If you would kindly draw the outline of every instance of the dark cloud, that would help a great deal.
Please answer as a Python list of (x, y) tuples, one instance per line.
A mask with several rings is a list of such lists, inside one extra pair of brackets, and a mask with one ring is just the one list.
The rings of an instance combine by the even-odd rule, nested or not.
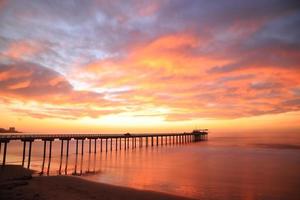
[(285, 105), (292, 107), (296, 110), (299, 110), (300, 108), (300, 98), (295, 99), (289, 100), (288, 100), (284, 102), (284, 106)]
[(261, 29), (256, 32), (245, 42), (243, 47), (247, 51), (253, 49), (262, 48), (266, 48), (272, 49), (274, 48), (279, 49), (296, 50), (300, 50), (300, 41), (299, 37), (300, 33), (300, 12), (296, 12), (277, 18), (265, 24)]
[[(46, 118), (75, 119), (83, 117), (88, 117), (97, 118), (102, 116), (121, 112), (121, 110), (116, 107), (112, 108), (111, 105), (118, 106), (120, 103), (113, 103), (104, 99), (104, 94), (87, 91), (78, 91), (74, 90), (70, 83), (60, 74), (48, 68), (32, 63), (16, 63), (12, 64), (0, 64), (0, 86), (1, 102), (10, 105), (9, 109), (13, 112), (23, 115), (41, 119)], [(22, 107), (14, 107), (15, 100), (21, 101), (24, 106)], [(30, 102), (37, 102), (29, 107)]]
[(16, 63), (12, 64), (0, 64), (0, 73), (1, 77), (0, 84), (0, 90), (6, 93), (10, 93), (33, 98), (37, 96), (60, 95), (67, 94), (72, 92), (72, 87), (69, 83), (63, 76), (56, 72), (52, 70), (36, 64), (30, 63)]
[(31, 99), (36, 99), (43, 98), (45, 101), (49, 97), (48, 101), (56, 101), (55, 97), (59, 97), (58, 102), (62, 99), (62, 103), (90, 103), (97, 102), (105, 104), (104, 93), (99, 93), (81, 90), (81, 91), (74, 90), (72, 86), (69, 82), (64, 76), (57, 72), (53, 70), (34, 63), (22, 63), (0, 64), (0, 92), (10, 95), (14, 95)]
[(176, 26), (179, 24), (182, 26), (190, 26), (194, 27), (201, 32), (205, 31), (220, 30), (236, 24), (238, 22), (244, 22), (253, 21), (255, 22), (268, 19), (300, 10), (299, 9), (300, 5), (299, 1), (293, 0), (284, 1), (276, 0), (271, 1), (267, 0), (243, 1), (234, 0), (224, 1), (212, 1), (208, 2), (204, 0), (196, 1), (179, 1), (173, 1), (168, 4), (165, 4), (160, 13), (162, 20), (167, 21), (172, 25)]
[(274, 89), (282, 87), (282, 84), (281, 84), (277, 82), (255, 82), (257, 83), (252, 83), (250, 86), (251, 89), (260, 90), (270, 89)]

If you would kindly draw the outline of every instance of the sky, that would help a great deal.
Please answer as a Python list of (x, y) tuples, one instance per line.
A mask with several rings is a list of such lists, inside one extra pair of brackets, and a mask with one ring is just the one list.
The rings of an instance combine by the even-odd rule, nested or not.
[(291, 0), (255, 0), (249, 1), (227, 0), (210, 1), (198, 0), (120, 1), (32, 0), (28, 1), (16, 0), (0, 0), (0, 127), (14, 126), (21, 131), (32, 132), (163, 132), (189, 131), (198, 128), (207, 128), (221, 132), (240, 131), (300, 131), (300, 2)]

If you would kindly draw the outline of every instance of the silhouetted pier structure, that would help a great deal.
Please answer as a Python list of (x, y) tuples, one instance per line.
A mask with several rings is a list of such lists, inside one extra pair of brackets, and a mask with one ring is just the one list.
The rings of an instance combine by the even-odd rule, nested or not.
[[(23, 142), (22, 161), (22, 166), (25, 167), (30, 168), (32, 146), (34, 141), (38, 140), (43, 141), (43, 156), (40, 174), (44, 174), (45, 162), (47, 156), (48, 160), (47, 174), (49, 174), (51, 164), (52, 152), (52, 144), (54, 140), (60, 141), (60, 151), (59, 174), (61, 174), (64, 151), (65, 148), (65, 174), (67, 174), (70, 140), (75, 140), (76, 144), (75, 149), (75, 169), (73, 174), (77, 174), (79, 150), (80, 152), (80, 174), (82, 174), (82, 168), (84, 152), (84, 141), (88, 139), (88, 153), (92, 154), (92, 139), (94, 142), (94, 146), (93, 153), (102, 152), (126, 150), (137, 148), (137, 142), (139, 148), (144, 146), (147, 148), (161, 145), (161, 146), (173, 144), (182, 144), (202, 141), (206, 141), (208, 137), (208, 132), (207, 128), (202, 130), (194, 130), (193, 132), (185, 133), (172, 133), (150, 134), (132, 134), (128, 133), (124, 134), (29, 134), (10, 134), (0, 135), (0, 154), (2, 154), (2, 167), (5, 167), (8, 146), (9, 142), (14, 140)], [(24, 166), (26, 157), (26, 151), (28, 151), (27, 156), (27, 166)], [(100, 149), (97, 150), (97, 142), (100, 142)], [(48, 155), (46, 155), (47, 149), (48, 145)], [(114, 142), (115, 149), (113, 149), (113, 144)], [(109, 142), (111, 146), (107, 146)], [(81, 151), (79, 146), (81, 143)]]

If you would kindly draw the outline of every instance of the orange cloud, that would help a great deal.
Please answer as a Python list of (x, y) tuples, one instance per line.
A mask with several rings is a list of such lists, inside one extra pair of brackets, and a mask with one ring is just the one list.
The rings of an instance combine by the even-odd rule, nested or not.
[(25, 57), (34, 55), (41, 52), (43, 49), (43, 45), (37, 42), (31, 41), (16, 41), (18, 42), (11, 43), (7, 49), (3, 53), (3, 55), (13, 59), (20, 59)]
[(9, 86), (8, 87), (9, 90), (13, 90), (18, 89), (26, 88), (30, 85), (30, 81), (26, 81), (22, 82), (18, 82), (20, 83), (13, 84)]
[[(104, 94), (87, 91), (76, 91), (64, 77), (58, 73), (50, 69), (30, 63), (15, 63), (17, 64), (0, 65), (0, 90), (1, 98), (11, 110), (20, 114), (21, 113), (40, 118), (45, 117), (57, 117), (73, 119), (86, 116), (93, 117), (97, 117), (106, 114), (119, 112), (119, 106), (114, 103), (114, 107), (110, 107), (112, 106), (111, 102), (104, 100)], [(20, 108), (20, 103), (23, 107)]]
[(192, 34), (177, 34), (173, 35), (167, 35), (156, 39), (148, 43), (135, 46), (131, 46), (127, 57), (119, 59), (107, 59), (92, 63), (83, 68), (83, 73), (94, 74), (94, 79), (86, 79), (93, 83), (91, 87), (108, 87), (112, 88), (127, 87), (132, 89), (115, 95), (115, 98), (122, 100), (131, 105), (130, 111), (134, 112), (145, 109), (150, 106), (161, 106), (169, 109), (168, 113), (163, 113), (167, 120), (187, 120), (197, 118), (236, 118), (246, 116), (252, 116), (273, 113), (278, 113), (298, 110), (299, 106), (291, 105), (290, 100), (297, 98), (297, 94), (293, 91), (300, 87), (300, 83), (297, 74), (288, 69), (278, 68), (271, 63), (266, 66), (264, 62), (253, 59), (241, 64), (241, 70), (230, 70), (223, 73), (206, 73), (218, 66), (227, 66), (235, 60), (232, 58), (223, 59), (221, 58), (217, 59), (209, 54), (202, 54), (196, 51), (199, 47), (204, 48), (210, 45), (209, 41), (199, 38)]

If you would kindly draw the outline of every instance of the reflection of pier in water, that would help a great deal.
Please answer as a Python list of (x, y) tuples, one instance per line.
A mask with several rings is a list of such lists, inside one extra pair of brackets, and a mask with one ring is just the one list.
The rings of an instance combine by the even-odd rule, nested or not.
[[(64, 174), (68, 174), (70, 140), (75, 140), (75, 159), (73, 175), (79, 175), (83, 174), (84, 150), (84, 141), (88, 140), (88, 162), (87, 173), (95, 173), (96, 160), (97, 150), (101, 156), (104, 150), (106, 154), (113, 151), (117, 152), (122, 150), (127, 151), (131, 149), (146, 147), (146, 148), (151, 147), (168, 145), (183, 144), (207, 140), (208, 133), (207, 129), (204, 130), (198, 130), (188, 133), (177, 133), (155, 134), (109, 134), (67, 134), (45, 135), (41, 134), (29, 135), (0, 135), (0, 154), (3, 153), (2, 162), (2, 167), (4, 167), (6, 163), (6, 159), (8, 144), (10, 141), (14, 140), (23, 142), (22, 165), (24, 167), (30, 168), (31, 160), (32, 145), (35, 140), (43, 140), (43, 155), (40, 174), (44, 174), (46, 159), (48, 156), (47, 176), (50, 172), (52, 155), (52, 144), (54, 140), (60, 141), (60, 153), (58, 174), (62, 174), (64, 170)], [(94, 154), (93, 160), (92, 172), (91, 169), (91, 154)], [(27, 166), (25, 166), (26, 152), (27, 150)], [(62, 170), (63, 160), (65, 160), (64, 164), (65, 168)], [(92, 142), (93, 140), (94, 147), (92, 151)], [(98, 146), (99, 149), (97, 149), (97, 143), (101, 143)], [(26, 147), (28, 143), (28, 150)]]

